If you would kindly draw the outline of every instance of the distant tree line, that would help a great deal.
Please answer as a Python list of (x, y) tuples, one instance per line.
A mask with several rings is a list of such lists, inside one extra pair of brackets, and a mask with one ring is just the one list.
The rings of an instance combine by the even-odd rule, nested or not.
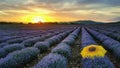
[(23, 22), (0, 22), (0, 24), (23, 24)]
[[(89, 21), (84, 20), (86, 21), (78, 21), (66, 22), (41, 22), (43, 23), (39, 22), (41, 23), (35, 23), (29, 22), (26, 24), (89, 24), (87, 25), (92, 24), (105, 24), (103, 22), (99, 22)], [(21, 22), (0, 22), (0, 24), (25, 24), (27, 23)], [(120, 24), (120, 21), (116, 22), (109, 22), (109, 24), (116, 24), (114, 23)], [(108, 23), (107, 22), (107, 24), (108, 24)]]

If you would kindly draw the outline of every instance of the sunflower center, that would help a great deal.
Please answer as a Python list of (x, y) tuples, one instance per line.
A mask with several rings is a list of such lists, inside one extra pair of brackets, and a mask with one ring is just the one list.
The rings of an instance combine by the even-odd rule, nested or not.
[(91, 52), (95, 51), (97, 49), (94, 47), (90, 47), (89, 50)]

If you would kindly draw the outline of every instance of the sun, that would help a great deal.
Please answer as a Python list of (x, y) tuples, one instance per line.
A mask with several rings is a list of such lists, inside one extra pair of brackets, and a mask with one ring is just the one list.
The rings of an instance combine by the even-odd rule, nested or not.
[(42, 17), (38, 16), (37, 16), (33, 18), (32, 22), (35, 23), (44, 23), (45, 21)]

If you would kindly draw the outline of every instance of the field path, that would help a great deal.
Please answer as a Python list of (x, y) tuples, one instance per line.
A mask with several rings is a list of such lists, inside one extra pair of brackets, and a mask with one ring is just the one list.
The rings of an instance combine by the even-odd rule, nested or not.
[(81, 63), (80, 49), (81, 41), (81, 34), (79, 34), (78, 38), (77, 38), (75, 43), (73, 47), (72, 45), (72, 54), (68, 61), (68, 68), (82, 68)]

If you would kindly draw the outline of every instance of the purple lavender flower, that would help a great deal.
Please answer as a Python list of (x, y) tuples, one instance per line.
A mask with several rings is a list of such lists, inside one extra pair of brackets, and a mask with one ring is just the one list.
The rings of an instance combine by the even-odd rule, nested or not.
[(51, 52), (54, 53), (60, 54), (67, 58), (69, 58), (71, 55), (71, 47), (67, 44), (65, 43), (61, 43), (59, 44), (54, 48), (53, 48)]
[(92, 35), (102, 43), (105, 48), (109, 51), (119, 60), (120, 60), (120, 49), (119, 51), (120, 47), (120, 42), (117, 41), (105, 35), (90, 29), (87, 29)]
[(82, 59), (82, 62), (83, 68), (116, 68), (114, 66), (109, 59), (110, 58), (104, 57), (95, 57), (94, 59), (88, 58), (86, 58)]
[(39, 63), (38, 61), (38, 64), (33, 67), (35, 68), (67, 68), (67, 59), (64, 57), (58, 54), (55, 54), (51, 53), (49, 54), (43, 58)]
[(82, 38), (81, 39), (82, 43), (81, 41), (82, 47), (83, 47), (93, 44), (97, 44), (94, 40), (92, 36), (83, 28), (82, 29)]
[(7, 56), (4, 58), (0, 60), (0, 68), (22, 68), (22, 67), (25, 63), (29, 62), (35, 58), (36, 58), (39, 53), (39, 50), (37, 48), (31, 47), (27, 47), (29, 48), (25, 48), (19, 51), (14, 51), (16, 52), (11, 53)]

